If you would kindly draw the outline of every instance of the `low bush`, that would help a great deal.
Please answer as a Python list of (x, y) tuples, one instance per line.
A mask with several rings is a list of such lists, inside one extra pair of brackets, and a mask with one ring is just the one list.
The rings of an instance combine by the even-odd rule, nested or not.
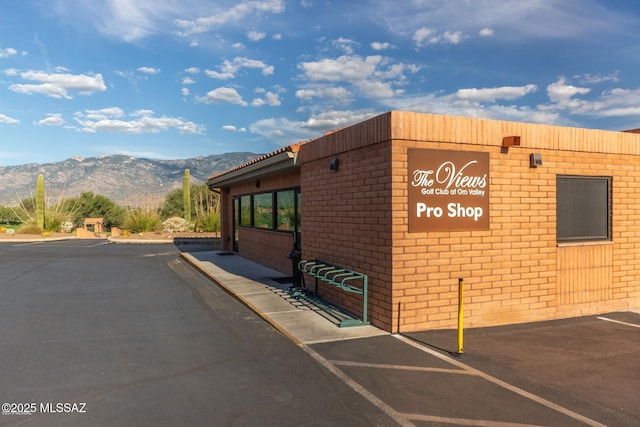
[(172, 217), (165, 220), (162, 224), (162, 230), (172, 233), (183, 232), (189, 231), (189, 225), (187, 221), (183, 218), (179, 217)]
[(127, 213), (123, 228), (133, 233), (149, 232), (161, 230), (162, 222), (157, 211), (148, 209), (130, 209)]
[(24, 225), (26, 226), (20, 228), (18, 231), (19, 234), (40, 235), (43, 233), (43, 230), (39, 227), (35, 225)]

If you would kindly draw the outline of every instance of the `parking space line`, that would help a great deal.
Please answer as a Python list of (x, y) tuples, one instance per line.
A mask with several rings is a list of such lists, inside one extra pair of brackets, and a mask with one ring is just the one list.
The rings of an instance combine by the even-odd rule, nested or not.
[(619, 324), (632, 327), (639, 328), (640, 328), (640, 325), (611, 319), (604, 317), (597, 317), (597, 319), (610, 322)]
[(339, 366), (345, 366), (360, 367), (384, 369), (398, 370), (419, 371), (454, 374), (471, 375), (476, 375), (473, 373), (464, 369), (449, 369), (441, 368), (427, 367), (404, 365), (378, 364), (347, 361), (335, 360), (330, 360), (329, 362)]
[(526, 398), (546, 407), (593, 427), (606, 427), (605, 425), (557, 404), (525, 390), (510, 384), (506, 382), (474, 368), (434, 350), (427, 347), (407, 337), (396, 334), (392, 334), (393, 337), (415, 348), (458, 367), (469, 370), (478, 376), (503, 388)]
[(463, 426), (499, 427), (544, 427), (539, 425), (515, 423), (509, 422), (502, 422), (486, 420), (480, 420), (457, 418), (452, 418), (415, 414), (403, 414), (412, 420), (448, 424)]
[(337, 377), (345, 384), (355, 391), (403, 427), (417, 427), (413, 423), (408, 420), (404, 415), (396, 411), (390, 406), (388, 405), (350, 377), (336, 366), (307, 345), (301, 345), (300, 347), (315, 360)]

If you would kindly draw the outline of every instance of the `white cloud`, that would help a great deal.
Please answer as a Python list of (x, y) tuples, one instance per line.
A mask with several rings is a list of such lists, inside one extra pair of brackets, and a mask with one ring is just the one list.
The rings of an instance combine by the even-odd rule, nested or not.
[(461, 31), (445, 31), (443, 34), (439, 34), (436, 30), (425, 27), (421, 27), (414, 32), (412, 38), (417, 47), (421, 47), (441, 43), (459, 44), (465, 37)]
[(360, 81), (367, 76), (372, 76), (383, 61), (383, 57), (379, 56), (369, 56), (365, 58), (357, 56), (342, 56), (336, 59), (324, 59), (314, 62), (305, 62), (298, 64), (298, 68), (303, 70), (305, 79), (311, 81), (330, 81), (334, 82), (341, 81), (356, 82)]
[(594, 74), (589, 74), (577, 75), (573, 77), (587, 84), (596, 84), (610, 81), (613, 82), (618, 82), (619, 78), (617, 71), (607, 75), (598, 74), (592, 75)]
[(75, 113), (74, 120), (78, 124), (77, 129), (83, 132), (92, 133), (105, 132), (110, 133), (133, 134), (158, 133), (168, 131), (172, 129), (179, 131), (182, 134), (202, 134), (206, 131), (205, 127), (180, 118), (163, 116), (161, 117), (155, 117), (155, 113), (150, 110), (137, 110), (128, 116), (120, 107), (114, 107), (98, 110), (89, 110)]
[(592, 90), (588, 88), (582, 88), (567, 84), (565, 77), (560, 77), (557, 82), (548, 85), (547, 90), (548, 95), (552, 102), (560, 104), (567, 104), (571, 102), (571, 98), (575, 95), (580, 94), (587, 94)]
[(222, 10), (215, 14), (206, 17), (202, 17), (192, 20), (178, 19), (173, 22), (181, 29), (180, 35), (189, 35), (203, 33), (222, 26), (230, 22), (235, 22), (240, 21), (252, 15), (271, 14), (276, 14), (284, 12), (285, 8), (284, 0), (256, 0), (254, 1), (244, 1), (226, 10)]
[(10, 124), (15, 125), (20, 123), (20, 121), (16, 119), (10, 117), (3, 114), (0, 114), (0, 123)]
[(461, 42), (464, 37), (461, 31), (445, 31), (443, 35), (443, 38), (448, 42), (453, 44), (457, 44)]
[(457, 98), (473, 102), (494, 102), (499, 99), (514, 100), (522, 97), (537, 90), (536, 85), (528, 84), (528, 85), (516, 87), (511, 86), (477, 89), (478, 88), (465, 89), (461, 89), (456, 92)]
[(36, 125), (41, 126), (51, 126), (49, 127), (61, 126), (65, 124), (65, 121), (60, 113), (49, 113), (45, 118), (33, 123)]
[(344, 53), (348, 55), (353, 55), (355, 48), (359, 47), (360, 44), (354, 40), (342, 37), (340, 37), (332, 42), (334, 47), (340, 50)]
[(306, 121), (292, 121), (286, 118), (272, 118), (260, 120), (252, 124), (249, 128), (251, 132), (273, 140), (278, 145), (283, 145), (296, 143), (300, 141), (316, 137), (324, 132), (357, 123), (372, 117), (380, 113), (372, 110), (358, 110), (354, 111), (346, 110), (333, 110), (311, 115)]
[(191, 74), (196, 74), (200, 73), (200, 69), (197, 67), (192, 67), (185, 69), (185, 72)]
[(152, 67), (140, 67), (136, 70), (138, 71), (145, 74), (151, 74), (153, 75), (158, 74), (160, 73), (160, 69)]
[(74, 22), (76, 26), (91, 26), (100, 34), (109, 38), (130, 42), (134, 42), (158, 33), (167, 32), (175, 18), (184, 16), (185, 10), (196, 12), (205, 8), (206, 4), (198, 0), (102, 0), (51, 0), (48, 4), (51, 11), (59, 16), (66, 22)]
[(279, 95), (272, 92), (266, 92), (264, 98), (255, 98), (250, 105), (258, 107), (263, 105), (274, 106), (281, 106), (281, 100), (279, 99)]
[(6, 48), (4, 49), (0, 49), (0, 58), (6, 58), (12, 56), (17, 55), (17, 50), (13, 48)]
[(483, 29), (479, 31), (478, 35), (481, 37), (489, 37), (494, 35), (494, 30), (490, 28), (483, 28)]
[(182, 88), (181, 90), (181, 94), (186, 97), (190, 95), (190, 90), (187, 88)]
[(262, 61), (243, 57), (237, 57), (232, 60), (233, 61), (225, 60), (220, 67), (220, 71), (209, 70), (205, 70), (205, 73), (208, 77), (221, 80), (226, 80), (235, 78), (240, 69), (244, 68), (253, 69), (259, 69), (265, 77), (274, 74), (274, 67), (266, 64)]
[[(297, 65), (303, 72), (303, 78), (312, 84), (327, 82), (335, 83), (342, 82), (351, 84), (366, 96), (374, 98), (383, 98), (402, 94), (401, 90), (395, 89), (394, 85), (403, 84), (406, 78), (404, 72), (416, 73), (421, 67), (404, 64), (395, 64), (388, 66), (389, 60), (381, 56), (375, 55), (363, 58), (359, 56), (344, 56), (334, 59), (325, 59), (315, 62), (304, 62)], [(308, 95), (301, 91), (300, 96)]]
[(434, 30), (425, 27), (421, 27), (415, 31), (412, 38), (415, 42), (418, 47), (424, 46), (434, 40)]
[(266, 37), (266, 33), (262, 32), (250, 31), (247, 33), (247, 37), (250, 41), (255, 42), (262, 40)]
[(189, 77), (184, 77), (181, 83), (183, 85), (191, 85), (196, 83), (196, 81)]
[(231, 132), (238, 132), (242, 133), (246, 132), (246, 128), (242, 127), (238, 128), (236, 126), (232, 125), (226, 125), (222, 127), (223, 130)]
[(329, 100), (345, 102), (350, 101), (352, 94), (346, 88), (337, 86), (328, 86), (326, 87), (322, 87), (311, 89), (303, 89), (296, 91), (295, 96), (299, 99), (306, 101), (310, 101), (315, 98), (321, 98)]
[[(554, 39), (563, 38), (579, 38), (596, 34), (602, 38), (608, 33), (619, 32), (624, 28), (631, 34), (637, 27), (636, 18), (627, 13), (611, 11), (607, 4), (596, 0), (556, 0), (552, 2), (546, 1), (497, 0), (465, 1), (462, 11), (460, 1), (420, 1), (406, 2), (399, 8), (395, 2), (385, 0), (372, 0), (369, 9), (372, 14), (370, 20), (397, 34), (414, 40), (419, 47), (436, 42), (445, 30), (453, 28), (467, 34), (489, 35), (487, 29), (509, 35), (510, 40), (530, 37)], [(448, 28), (442, 28), (444, 23)]]
[(370, 46), (373, 50), (380, 51), (389, 49), (393, 46), (389, 43), (387, 42), (372, 42), (371, 44), (370, 42)]
[(27, 71), (18, 74), (23, 80), (39, 82), (36, 84), (13, 84), (9, 86), (9, 89), (15, 92), (25, 94), (43, 94), (55, 98), (62, 98), (69, 99), (74, 98), (68, 93), (71, 91), (77, 92), (81, 95), (89, 95), (98, 92), (105, 91), (106, 87), (101, 74), (89, 75), (82, 74), (78, 75), (58, 73), (51, 74), (40, 71)]
[(244, 101), (242, 97), (235, 89), (228, 87), (221, 87), (213, 90), (207, 93), (206, 96), (199, 98), (199, 101), (207, 104), (212, 103), (228, 103), (240, 105), (244, 106), (248, 105), (246, 101)]

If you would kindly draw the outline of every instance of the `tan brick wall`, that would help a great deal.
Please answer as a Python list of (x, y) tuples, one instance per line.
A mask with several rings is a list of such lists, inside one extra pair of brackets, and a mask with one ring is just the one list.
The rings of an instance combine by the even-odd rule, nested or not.
[[(392, 307), (391, 283), (392, 273), (392, 246), (391, 223), (392, 202), (391, 145), (389, 140), (369, 145), (362, 144), (366, 136), (379, 130), (357, 125), (340, 133), (338, 138), (330, 135), (301, 147), (302, 247), (302, 256), (306, 259), (318, 259), (369, 275), (369, 314), (373, 324), (385, 329), (391, 329)], [(362, 313), (362, 297), (337, 290), (320, 282), (320, 294), (331, 301), (341, 305), (355, 314)], [(330, 160), (337, 157), (339, 164), (338, 171), (330, 171)]]
[[(399, 197), (404, 203), (394, 206), (394, 302), (401, 307), (392, 322), (399, 324), (401, 331), (455, 327), (457, 319), (457, 281), (462, 276), (465, 286), (465, 324), (470, 327), (524, 322), (640, 308), (638, 277), (640, 265), (636, 255), (640, 244), (640, 194), (636, 194), (640, 181), (640, 139), (621, 133), (472, 119), (462, 119), (394, 112), (394, 197)], [(408, 233), (406, 150), (410, 147), (481, 151), (489, 151), (491, 158), (491, 223), (489, 231), (424, 233)], [(572, 247), (558, 247), (556, 240), (556, 178), (557, 174), (605, 176), (613, 176), (613, 241), (605, 244), (588, 244)], [(521, 146), (504, 150), (500, 147), (503, 136), (521, 135)], [(535, 151), (542, 154), (543, 166), (535, 169), (529, 168), (529, 154)], [(557, 262), (560, 254), (564, 263)]]
[[(300, 148), (303, 209), (303, 257), (323, 259), (370, 275), (370, 312), (372, 323), (392, 332), (455, 327), (457, 318), (457, 278), (465, 278), (465, 324), (470, 327), (523, 322), (640, 308), (640, 259), (637, 255), (640, 245), (640, 138), (635, 134), (398, 112), (392, 112), (308, 143)], [(491, 221), (489, 231), (408, 233), (407, 148), (451, 149), (490, 152)], [(590, 244), (573, 247), (558, 247), (556, 240), (556, 178), (557, 174), (613, 176), (613, 241), (605, 244)], [(324, 294), (354, 310), (360, 301), (326, 289)], [(501, 148), (502, 137), (512, 135), (521, 136), (521, 147)], [(529, 153), (542, 153), (543, 166), (536, 169), (529, 168)], [(330, 158), (338, 158), (341, 166), (337, 172), (329, 172)]]

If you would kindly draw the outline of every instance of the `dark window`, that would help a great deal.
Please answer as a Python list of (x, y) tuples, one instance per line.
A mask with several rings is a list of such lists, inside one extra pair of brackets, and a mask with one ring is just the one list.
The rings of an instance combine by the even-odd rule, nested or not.
[(574, 241), (611, 240), (611, 177), (570, 176), (557, 176), (557, 240), (561, 242)]
[(240, 225), (245, 226), (251, 226), (252, 224), (251, 217), (252, 219), (251, 196), (246, 196), (240, 197)]
[(252, 227), (282, 231), (292, 232), (296, 233), (296, 241), (299, 241), (300, 236), (301, 218), (301, 198), (299, 189), (291, 189), (274, 192), (262, 193), (250, 195), (246, 195), (233, 198), (234, 206), (235, 224), (244, 227)]
[(276, 193), (277, 211), (277, 230), (295, 230), (295, 194), (294, 190), (289, 190), (287, 191), (280, 191)]
[(253, 196), (253, 227), (273, 229), (273, 193), (263, 193), (261, 194), (257, 194)]

